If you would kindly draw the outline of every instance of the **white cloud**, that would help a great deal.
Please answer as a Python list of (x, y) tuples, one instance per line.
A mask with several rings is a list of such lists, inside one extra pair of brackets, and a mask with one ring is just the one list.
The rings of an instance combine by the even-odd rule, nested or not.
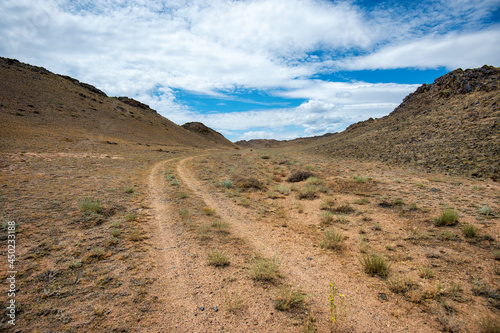
[(410, 67), (427, 68), (445, 67), (449, 69), (455, 69), (460, 67), (467, 68), (479, 67), (485, 64), (498, 65), (499, 63), (500, 45), (498, 41), (500, 37), (500, 25), (495, 28), (477, 32), (460, 34), (455, 33), (451, 33), (444, 36), (434, 37), (427, 37), (396, 45), (391, 45), (383, 48), (371, 54), (365, 56), (349, 58), (331, 63), (335, 67), (350, 70), (377, 69), (406, 68)]
[[(358, 7), (354, 1), (298, 0), (168, 0), (97, 0), (2, 0), (0, 4), (0, 54), (69, 75), (100, 88), (110, 95), (123, 95), (133, 97), (149, 105), (174, 122), (201, 121), (228, 135), (249, 135), (283, 137), (300, 134), (296, 128), (302, 128), (302, 134), (321, 134), (325, 131), (338, 131), (355, 121), (387, 114), (409, 93), (416, 89), (416, 85), (392, 84), (375, 84), (363, 82), (331, 82), (312, 79), (313, 75), (335, 70), (385, 69), (394, 68), (475, 67), (485, 64), (498, 65), (500, 26), (484, 23), (498, 5), (498, 0), (450, 0), (410, 2), (411, 10), (394, 4), (390, 7), (381, 2), (371, 12)], [(235, 91), (254, 90), (263, 91), (276, 97), (300, 99), (307, 101), (298, 107), (285, 109), (270, 105), (267, 110), (226, 113), (203, 114), (182, 104), (176, 97), (176, 89), (217, 97), (225, 101), (232, 100)], [(270, 130), (255, 130), (265, 125)]]

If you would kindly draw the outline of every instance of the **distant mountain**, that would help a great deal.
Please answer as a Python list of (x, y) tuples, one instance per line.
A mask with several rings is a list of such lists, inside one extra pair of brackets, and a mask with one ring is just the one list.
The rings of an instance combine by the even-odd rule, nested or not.
[(262, 139), (241, 140), (234, 143), (243, 148), (280, 148), (293, 147), (300, 146), (305, 144), (309, 144), (318, 140), (332, 136), (335, 133), (326, 133), (326, 134), (319, 136), (306, 137), (289, 140)]
[(183, 128), (202, 137), (207, 140), (219, 145), (231, 148), (239, 148), (239, 147), (224, 137), (223, 135), (199, 122), (189, 122), (181, 126)]
[(407, 96), (399, 106), (389, 115), (379, 119), (371, 119), (351, 125), (344, 131), (319, 142), (308, 150), (331, 156), (351, 157), (368, 160), (377, 160), (390, 163), (412, 165), (430, 171), (437, 171), (476, 177), (490, 177), (496, 181), (500, 180), (500, 68), (485, 65), (480, 68), (463, 70), (458, 69), (438, 78), (431, 85), (424, 84), (413, 93)]
[(73, 142), (75, 148), (82, 147), (84, 142), (103, 143), (126, 143), (162, 146), (225, 149), (230, 146), (222, 135), (215, 141), (196, 134), (177, 125), (160, 115), (145, 104), (127, 97), (109, 97), (99, 89), (70, 77), (52, 73), (43, 68), (22, 63), (14, 59), (0, 58), (0, 150), (13, 149), (14, 145), (21, 147), (23, 141), (36, 141), (40, 137), (53, 139), (57, 142)]

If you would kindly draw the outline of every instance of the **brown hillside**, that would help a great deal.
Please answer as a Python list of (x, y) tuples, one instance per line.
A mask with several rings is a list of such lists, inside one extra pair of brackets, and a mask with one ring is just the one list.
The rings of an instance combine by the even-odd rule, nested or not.
[(216, 142), (207, 140), (184, 129), (158, 114), (147, 105), (126, 97), (110, 98), (105, 93), (94, 87), (67, 76), (56, 75), (43, 68), (25, 64), (13, 59), (0, 58), (0, 125), (1, 131), (0, 150), (22, 149), (24, 142), (39, 141), (40, 136), (47, 140), (59, 141), (69, 149), (78, 149), (78, 147), (87, 147), (91, 144), (127, 143), (159, 146), (213, 148), (224, 148)]
[(326, 141), (310, 149), (316, 152), (336, 156), (353, 157), (365, 160), (378, 160), (391, 163), (412, 165), (430, 171), (437, 171), (476, 177), (490, 177), (495, 180), (500, 179), (500, 96), (498, 80), (500, 76), (500, 69), (489, 65), (481, 68), (464, 70), (457, 69), (435, 80), (433, 84), (428, 85), (424, 84), (411, 94), (388, 116), (378, 119), (371, 119), (351, 125), (344, 132), (334, 135)]
[(205, 139), (214, 143), (220, 145), (232, 148), (239, 148), (239, 147), (224, 137), (223, 135), (199, 122), (189, 122), (181, 126), (183, 128), (199, 135)]

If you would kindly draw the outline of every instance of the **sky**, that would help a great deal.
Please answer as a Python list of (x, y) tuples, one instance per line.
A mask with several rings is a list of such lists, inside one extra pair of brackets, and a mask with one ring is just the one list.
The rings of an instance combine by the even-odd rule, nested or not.
[(163, 116), (180, 125), (193, 121), (199, 121), (223, 134), (232, 141), (255, 139), (290, 139), (342, 131), (352, 123), (389, 114), (410, 93), (423, 83), (428, 83), (454, 69), (479, 67), (486, 64), (500, 67), (500, 0), (477, 0), (397, 1), (349, 0), (339, 1), (317, 0), (108, 0), (104, 1), (76, 0), (1, 0), (0, 5), (0, 56), (17, 59), (23, 62), (44, 67), (53, 72), (70, 76), (101, 89), (110, 96), (128, 96), (149, 105)]

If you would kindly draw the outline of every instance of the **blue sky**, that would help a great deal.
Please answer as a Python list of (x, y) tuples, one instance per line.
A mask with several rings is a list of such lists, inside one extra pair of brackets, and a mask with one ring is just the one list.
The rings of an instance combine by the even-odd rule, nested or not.
[(454, 69), (479, 67), (485, 64), (500, 66), (500, 2), (496, 0), (383, 1), (355, 0), (336, 1), (318, 0), (131, 0), (92, 1), (88, 0), (1, 0), (0, 5), (0, 55), (43, 67), (57, 73), (69, 75), (99, 88), (111, 96), (129, 96), (148, 104), (165, 117), (179, 124), (191, 121), (200, 121), (222, 133), (231, 140), (259, 138), (289, 139), (341, 131), (354, 122), (388, 114), (410, 93), (423, 83), (430, 83), (436, 78)]

